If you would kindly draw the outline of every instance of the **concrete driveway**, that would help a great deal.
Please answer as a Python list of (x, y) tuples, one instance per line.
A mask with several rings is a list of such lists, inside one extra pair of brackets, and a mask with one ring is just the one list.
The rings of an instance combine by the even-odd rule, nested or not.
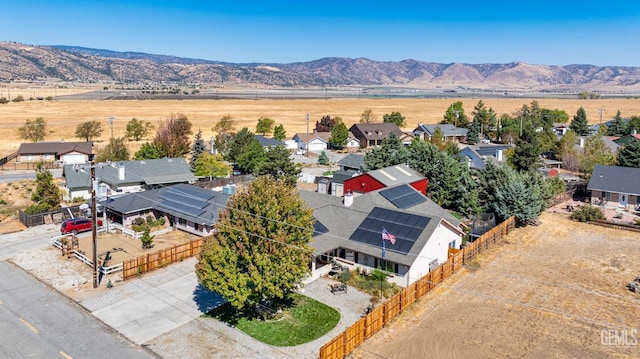
[(85, 300), (79, 303), (95, 316), (137, 344), (141, 344), (172, 330), (194, 319), (225, 302), (221, 297), (200, 287), (194, 269), (197, 259), (191, 258), (157, 271), (149, 273), (115, 287), (106, 294)]

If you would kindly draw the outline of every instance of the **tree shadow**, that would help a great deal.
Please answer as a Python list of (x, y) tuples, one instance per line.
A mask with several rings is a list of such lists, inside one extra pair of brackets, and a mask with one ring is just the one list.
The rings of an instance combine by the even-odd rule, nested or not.
[(215, 308), (219, 307), (227, 302), (220, 294), (211, 291), (204, 287), (200, 283), (193, 291), (193, 299), (196, 304), (201, 312), (205, 313), (209, 312)]

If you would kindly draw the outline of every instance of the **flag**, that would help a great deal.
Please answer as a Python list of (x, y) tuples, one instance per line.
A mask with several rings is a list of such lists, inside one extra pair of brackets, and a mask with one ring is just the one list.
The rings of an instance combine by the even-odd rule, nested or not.
[(387, 231), (385, 227), (384, 229), (383, 227), (382, 236), (383, 241), (386, 240), (390, 241), (392, 243), (390, 244), (395, 244), (396, 238), (396, 236)]

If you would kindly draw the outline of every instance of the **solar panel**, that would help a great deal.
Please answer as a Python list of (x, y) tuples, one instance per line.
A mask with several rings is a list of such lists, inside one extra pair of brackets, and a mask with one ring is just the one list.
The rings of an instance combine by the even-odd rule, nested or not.
[(168, 188), (168, 192), (177, 193), (186, 196), (190, 196), (194, 198), (202, 200), (207, 201), (215, 197), (215, 192), (209, 190), (203, 189), (197, 187), (185, 185), (176, 185)]
[(321, 221), (316, 220), (316, 221), (314, 224), (314, 231), (313, 236), (317, 236), (329, 232), (329, 229), (320, 222)]
[(206, 207), (209, 203), (200, 199), (187, 196), (172, 191), (168, 191), (158, 196), (158, 198), (163, 199), (182, 204), (187, 206), (201, 209)]
[(174, 210), (188, 215), (194, 217), (198, 217), (205, 213), (205, 210), (189, 206), (179, 203), (168, 200), (161, 201), (161, 205), (165, 207), (170, 210)]
[(409, 185), (405, 184), (402, 185), (386, 189), (380, 191), (380, 194), (397, 207), (403, 209), (409, 208), (426, 201), (426, 197)]
[(386, 240), (385, 245), (387, 250), (396, 251), (405, 254), (409, 252), (430, 221), (429, 217), (405, 213), (393, 210), (377, 207), (375, 207), (352, 234), (349, 239), (355, 241), (382, 248), (382, 231), (384, 227), (392, 234), (396, 236), (395, 245)]

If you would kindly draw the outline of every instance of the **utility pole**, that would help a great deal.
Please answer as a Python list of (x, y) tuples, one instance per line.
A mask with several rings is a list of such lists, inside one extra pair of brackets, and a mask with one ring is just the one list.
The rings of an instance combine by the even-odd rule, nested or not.
[(599, 112), (600, 116), (600, 125), (602, 125), (603, 116), (603, 112), (607, 111), (606, 110), (605, 108), (598, 108), (597, 111)]
[(305, 143), (306, 151), (306, 156), (309, 157), (309, 143), (308, 145), (309, 139), (309, 115), (307, 112), (306, 117), (306, 131), (307, 131)]
[(456, 142), (456, 131), (457, 121), (459, 117), (459, 111), (455, 111), (455, 114), (456, 116), (454, 120), (453, 135), (453, 141)]
[(90, 170), (91, 176), (91, 201), (92, 223), (92, 240), (93, 248), (92, 252), (93, 266), (93, 288), (98, 288), (98, 278), (97, 245), (97, 218), (96, 220), (97, 212), (95, 186), (96, 186), (95, 179), (95, 161), (92, 161)]
[(111, 133), (111, 137), (113, 140), (113, 128), (114, 116), (110, 116), (108, 122), (109, 126), (110, 124)]

